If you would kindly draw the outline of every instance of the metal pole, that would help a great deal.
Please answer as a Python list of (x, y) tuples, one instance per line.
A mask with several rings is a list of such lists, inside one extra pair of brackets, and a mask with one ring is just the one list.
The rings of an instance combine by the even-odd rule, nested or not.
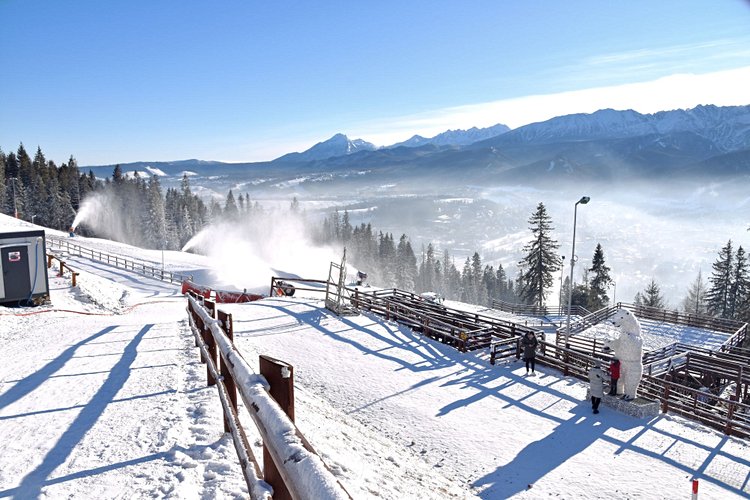
[(563, 282), (564, 270), (564, 264), (565, 256), (561, 255), (562, 262), (561, 269), (560, 285), (559, 296), (559, 302), (558, 300), (559, 308), (559, 314), (562, 314), (562, 306), (563, 308), (562, 299)]
[(573, 240), (572, 243), (572, 252), (570, 264), (570, 287), (568, 300), (567, 323), (565, 337), (565, 346), (567, 350), (569, 347), (570, 325), (571, 318), (572, 298), (574, 286), (573, 287), (575, 257), (575, 241), (577, 217), (577, 208), (578, 204), (585, 204), (589, 202), (590, 198), (585, 196), (575, 203), (574, 208)]
[(613, 305), (616, 305), (616, 282), (614, 281), (612, 281), (613, 287), (614, 288), (613, 293)]

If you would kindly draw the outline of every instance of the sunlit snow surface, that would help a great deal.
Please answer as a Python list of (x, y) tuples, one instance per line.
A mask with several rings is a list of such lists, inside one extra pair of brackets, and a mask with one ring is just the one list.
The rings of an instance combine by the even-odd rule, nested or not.
[[(545, 498), (689, 498), (692, 477), (700, 478), (700, 498), (746, 498), (750, 493), (750, 445), (671, 414), (644, 421), (625, 416), (605, 407), (595, 418), (585, 398), (586, 384), (540, 366), (534, 377), (525, 377), (521, 363), (489, 365), (487, 352), (462, 353), (374, 315), (337, 317), (324, 308), (319, 298), (271, 298), (244, 305), (221, 306), (233, 315), (236, 344), (253, 367), (260, 353), (283, 359), (294, 366), (296, 424), (354, 499)], [(94, 276), (83, 270), (78, 288), (70, 288), (70, 278), (57, 278), (51, 269), (52, 305), (33, 310), (0, 307), (0, 341), (4, 347), (0, 373), (0, 496), (22, 498), (245, 498), (247, 494), (230, 438), (224, 434), (216, 389), (205, 387), (205, 371), (186, 326), (185, 301), (157, 281), (151, 289), (137, 288), (150, 280), (119, 271)], [(135, 257), (160, 261), (161, 253), (90, 239), (87, 244)], [(200, 268), (195, 255), (167, 251), (164, 265), (171, 269)], [(0, 216), (0, 231), (24, 229), (13, 220)], [(257, 451), (260, 443), (251, 430), (250, 440)], [(326, 269), (311, 274), (323, 279)], [(73, 314), (62, 310), (76, 310), (90, 315)]]

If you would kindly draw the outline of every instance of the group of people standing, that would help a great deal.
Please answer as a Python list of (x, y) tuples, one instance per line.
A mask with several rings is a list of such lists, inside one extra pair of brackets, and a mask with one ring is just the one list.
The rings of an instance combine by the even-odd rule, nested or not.
[[(593, 413), (598, 414), (600, 404), (604, 394), (605, 379), (607, 378), (606, 373), (602, 367), (600, 362), (596, 361), (588, 373), (588, 377), (590, 382), (590, 396)], [(535, 361), (536, 353), (539, 342), (536, 336), (532, 332), (528, 332), (521, 338), (521, 347), (523, 351), (523, 359), (525, 363), (526, 375), (535, 374)], [(608, 395), (612, 396), (616, 396), (618, 391), (617, 387), (620, 376), (620, 361), (616, 358), (612, 358), (609, 365), (609, 388)]]
[[(588, 377), (590, 382), (590, 395), (593, 413), (598, 414), (598, 409), (604, 394), (604, 383), (606, 376), (606, 372), (602, 369), (600, 361), (596, 361), (588, 373)], [(611, 359), (609, 369), (610, 377), (610, 385), (608, 395), (613, 396), (617, 396), (617, 387), (620, 376), (620, 361), (615, 358)]]

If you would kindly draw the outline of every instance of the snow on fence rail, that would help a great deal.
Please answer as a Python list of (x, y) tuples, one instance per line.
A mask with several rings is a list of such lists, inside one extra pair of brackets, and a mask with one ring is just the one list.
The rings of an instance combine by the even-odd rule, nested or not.
[(120, 256), (115, 255), (87, 248), (77, 244), (73, 243), (66, 239), (48, 237), (47, 241), (50, 247), (65, 250), (69, 253), (99, 261), (116, 267), (135, 272), (142, 275), (171, 283), (180, 283), (185, 280), (191, 280), (192, 276), (166, 271), (160, 268), (154, 267), (145, 262), (140, 262)]
[[(232, 316), (216, 309), (216, 304), (189, 292), (188, 297), (188, 310), (190, 325), (201, 353), (201, 361), (207, 364), (208, 385), (217, 385), (224, 413), (225, 432), (231, 432), (249, 490), (253, 499), (287, 498), (300, 499), (352, 499), (315, 452), (293, 422), (293, 412), (289, 417), (268, 392), (269, 386), (266, 376), (256, 375), (233, 344)], [(264, 452), (271, 460), (265, 460), (261, 480), (261, 466), (252, 453), (238, 416), (237, 391), (239, 393), (263, 441)], [(291, 378), (291, 366), (281, 366), (282, 372), (281, 377)]]

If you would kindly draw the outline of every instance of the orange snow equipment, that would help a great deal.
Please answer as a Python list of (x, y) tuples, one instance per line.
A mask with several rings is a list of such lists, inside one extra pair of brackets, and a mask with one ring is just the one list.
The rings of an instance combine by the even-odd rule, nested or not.
[(189, 280), (183, 280), (181, 291), (183, 295), (190, 291), (205, 298), (210, 298), (211, 290), (210, 288), (201, 286), (196, 284)]

